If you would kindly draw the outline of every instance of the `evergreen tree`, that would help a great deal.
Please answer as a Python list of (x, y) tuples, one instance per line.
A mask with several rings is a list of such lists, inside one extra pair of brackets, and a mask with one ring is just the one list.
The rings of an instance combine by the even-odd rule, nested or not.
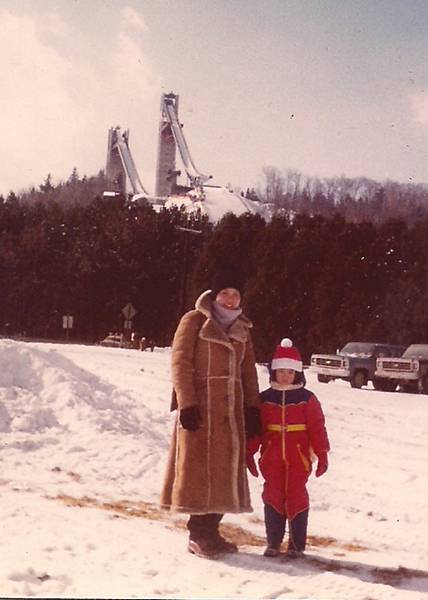
[(41, 192), (45, 194), (47, 194), (53, 191), (54, 187), (51, 182), (51, 178), (52, 178), (51, 174), (49, 173), (46, 178), (44, 182), (39, 187)]

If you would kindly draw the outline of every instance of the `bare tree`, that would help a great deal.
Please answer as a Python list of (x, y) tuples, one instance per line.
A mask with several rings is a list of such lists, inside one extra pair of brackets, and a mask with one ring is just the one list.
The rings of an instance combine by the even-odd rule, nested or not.
[(261, 191), (261, 196), (265, 202), (281, 205), (285, 190), (285, 186), (284, 177), (278, 168), (270, 166), (267, 166), (262, 169), (262, 173), (264, 180), (263, 188)]

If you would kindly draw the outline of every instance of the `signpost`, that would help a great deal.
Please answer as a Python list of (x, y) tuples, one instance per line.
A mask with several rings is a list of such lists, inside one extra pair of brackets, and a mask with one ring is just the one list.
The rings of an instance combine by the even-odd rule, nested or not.
[(132, 320), (132, 319), (135, 315), (137, 312), (133, 305), (130, 303), (128, 303), (122, 310), (122, 312), (126, 320)]
[(73, 328), (74, 321), (74, 317), (71, 315), (66, 315), (62, 316), (63, 329), (67, 330), (66, 331), (66, 338), (68, 341), (69, 335), (69, 330)]
[(122, 310), (122, 314), (124, 315), (125, 319), (124, 323), (125, 337), (128, 342), (131, 336), (130, 333), (132, 329), (132, 320), (137, 312), (134, 306), (129, 302)]

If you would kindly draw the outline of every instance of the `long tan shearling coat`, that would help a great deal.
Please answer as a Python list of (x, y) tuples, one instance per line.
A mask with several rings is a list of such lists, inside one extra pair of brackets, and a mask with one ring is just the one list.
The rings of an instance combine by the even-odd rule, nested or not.
[[(257, 376), (253, 346), (249, 330), (253, 325), (242, 313), (225, 333), (212, 317), (210, 296), (207, 290), (196, 300), (196, 309), (185, 314), (180, 322), (173, 340), (172, 353), (172, 378), (178, 405), (177, 416), (171, 444), (161, 502), (162, 507), (192, 514), (252, 512), (246, 470), (246, 447), (243, 406), (259, 406), (259, 400)], [(199, 406), (202, 418), (201, 427), (196, 431), (185, 430), (180, 424), (179, 411), (194, 404)]]

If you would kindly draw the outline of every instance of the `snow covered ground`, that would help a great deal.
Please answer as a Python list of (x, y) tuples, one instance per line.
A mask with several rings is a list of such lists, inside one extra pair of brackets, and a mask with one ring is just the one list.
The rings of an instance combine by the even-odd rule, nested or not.
[[(310, 482), (311, 504), (307, 558), (295, 561), (263, 558), (264, 533), (260, 478), (250, 478), (254, 513), (224, 517), (223, 533), (240, 544), (240, 553), (211, 561), (198, 558), (186, 552), (185, 516), (161, 511), (158, 505), (173, 417), (169, 412), (170, 390), (169, 350), (155, 349), (154, 353), (89, 346), (25, 343), (0, 339), (0, 485), (1, 511), (0, 596), (24, 597), (267, 598), (397, 600), (428, 598), (428, 396), (351, 389), (344, 381), (321, 385), (308, 373), (308, 387), (317, 394), (323, 405), (332, 446), (329, 473)], [(260, 366), (260, 387), (267, 385), (267, 372)]]
[(188, 212), (194, 212), (200, 210), (202, 214), (207, 215), (211, 222), (217, 222), (228, 213), (234, 213), (237, 217), (249, 212), (255, 214), (259, 214), (265, 218), (271, 218), (268, 205), (253, 201), (242, 196), (222, 186), (216, 186), (204, 185), (205, 200), (198, 200), (198, 195), (191, 191), (187, 196), (171, 196), (164, 205), (168, 208), (175, 206), (179, 207), (184, 206)]

